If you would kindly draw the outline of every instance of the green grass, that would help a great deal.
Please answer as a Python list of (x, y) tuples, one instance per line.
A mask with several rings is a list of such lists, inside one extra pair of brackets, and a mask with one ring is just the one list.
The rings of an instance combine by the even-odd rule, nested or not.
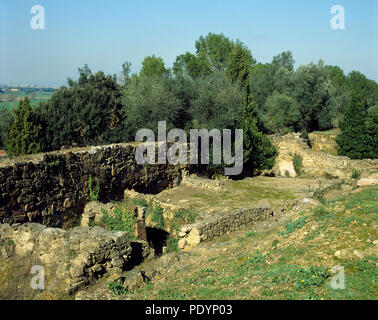
[[(281, 222), (268, 228), (242, 232), (236, 237), (228, 236), (210, 242), (205, 259), (202, 252), (194, 251), (174, 267), (176, 271), (164, 281), (156, 282), (141, 288), (128, 297), (132, 299), (282, 299), (308, 299), (312, 300), (329, 299), (364, 299), (377, 300), (378, 258), (374, 253), (374, 241), (378, 235), (376, 229), (378, 201), (377, 202), (378, 186), (373, 186), (329, 202), (317, 208), (299, 213), (293, 217), (292, 222)], [(346, 289), (332, 289), (331, 283), (334, 276), (332, 268), (338, 265), (344, 268)], [(343, 258), (335, 257), (335, 251), (343, 248), (351, 248), (362, 251), (371, 250), (371, 254), (362, 259), (354, 256)], [(279, 232), (285, 235), (280, 237)], [(340, 207), (346, 210), (340, 211)]]
[(284, 231), (280, 232), (280, 235), (287, 235), (291, 233), (296, 229), (300, 229), (301, 228), (305, 225), (306, 221), (306, 217), (302, 217), (293, 222), (288, 223), (285, 228), (286, 228)]
[(106, 285), (107, 283), (108, 288), (115, 296), (119, 296), (124, 295), (128, 293), (128, 290), (122, 286), (123, 285), (119, 282), (107, 282)]
[[(32, 107), (38, 106), (40, 102), (47, 102), (51, 97), (53, 93), (54, 92), (36, 92), (34, 98), (29, 100)], [(9, 99), (10, 94), (15, 99), (23, 97), (28, 96), (25, 92), (21, 91), (20, 92), (10, 93), (12, 94), (6, 93), (0, 93), (0, 101), (1, 100), (1, 98), (5, 98)], [(0, 109), (3, 108), (13, 109), (17, 107), (19, 103), (19, 101), (1, 101), (0, 102)]]
[(109, 230), (120, 231), (124, 231), (129, 233), (130, 239), (135, 237), (134, 231), (135, 233), (136, 224), (135, 217), (135, 213), (131, 211), (127, 208), (122, 206), (123, 205), (118, 205), (114, 210), (114, 211), (110, 213), (102, 208), (103, 217), (102, 220), (105, 225)]

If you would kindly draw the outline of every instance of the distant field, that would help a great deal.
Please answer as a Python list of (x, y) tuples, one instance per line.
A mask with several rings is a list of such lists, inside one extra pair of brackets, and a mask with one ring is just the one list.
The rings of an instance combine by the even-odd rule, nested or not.
[(18, 105), (19, 101), (16, 101), (19, 99), (23, 97), (29, 96), (31, 106), (37, 106), (40, 102), (44, 102), (48, 101), (51, 97), (53, 93), (54, 92), (35, 92), (33, 98), (31, 98), (31, 96), (24, 92), (16, 92), (14, 93), (0, 93), (0, 109), (3, 108), (13, 109), (14, 108)]

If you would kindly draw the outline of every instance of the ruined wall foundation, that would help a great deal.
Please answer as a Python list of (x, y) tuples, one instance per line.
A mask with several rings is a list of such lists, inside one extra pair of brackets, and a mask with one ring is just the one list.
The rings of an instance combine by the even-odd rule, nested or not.
[(135, 145), (127, 144), (118, 144), (106, 146), (87, 148), (83, 150), (51, 153), (36, 155), (35, 159), (22, 162), (22, 158), (11, 161), (0, 162), (0, 223), (15, 223), (36, 222), (55, 227), (72, 227), (77, 223), (85, 205), (89, 200), (89, 175), (93, 176), (93, 184), (100, 183), (100, 200), (105, 202), (112, 200), (121, 200), (125, 189), (134, 189), (139, 192), (150, 193), (157, 193), (166, 188), (177, 185), (181, 181), (182, 171), (181, 166), (165, 165), (138, 165), (135, 160)]

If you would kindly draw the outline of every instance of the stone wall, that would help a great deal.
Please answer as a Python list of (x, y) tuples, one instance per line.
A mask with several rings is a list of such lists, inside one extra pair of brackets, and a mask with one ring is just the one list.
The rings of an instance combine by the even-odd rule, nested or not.
[[(39, 265), (44, 268), (46, 283), (45, 288), (50, 292), (57, 292), (70, 294), (76, 290), (91, 283), (106, 273), (121, 274), (132, 257), (132, 245), (126, 232), (108, 231), (102, 228), (96, 227), (91, 228), (85, 227), (77, 227), (68, 231), (58, 228), (52, 228), (34, 223), (26, 223), (24, 224), (0, 224), (0, 258), (10, 263), (15, 260), (21, 260), (30, 265)], [(14, 270), (13, 278), (17, 278), (17, 270)]]
[(328, 153), (332, 155), (337, 156), (338, 154), (339, 147), (336, 141), (336, 137), (341, 133), (340, 129), (335, 129), (331, 131), (321, 132), (315, 132), (309, 133), (309, 137), (311, 144), (311, 148), (316, 151), (322, 151)]
[(280, 176), (287, 176), (294, 177), (297, 175), (294, 169), (293, 162), (293, 157), (296, 153), (302, 157), (302, 172), (311, 176), (319, 177), (327, 175), (342, 178), (351, 178), (353, 170), (361, 170), (363, 171), (371, 169), (375, 162), (374, 160), (352, 160), (347, 157), (336, 156), (317, 150), (312, 150), (301, 137), (299, 133), (290, 133), (284, 136), (275, 135), (269, 137), (280, 153), (276, 159), (276, 164), (273, 170), (274, 174)]
[(135, 159), (135, 152), (136, 144), (117, 144), (113, 145), (43, 154), (10, 160), (3, 160), (0, 164), (0, 223), (15, 223), (36, 222), (55, 227), (71, 227), (77, 223), (85, 205), (89, 199), (89, 189), (88, 184), (89, 176), (93, 175), (94, 183), (100, 183), (100, 201), (121, 200), (125, 189), (134, 189), (139, 192), (152, 193), (157, 193), (166, 188), (177, 185), (181, 181), (182, 171), (181, 166), (163, 165), (137, 165)]
[(232, 232), (268, 219), (274, 215), (274, 212), (270, 206), (265, 204), (255, 207), (238, 209), (231, 212), (219, 213), (208, 213), (204, 219), (197, 222), (195, 224), (183, 226), (178, 234), (179, 240), (179, 248), (182, 249), (197, 245), (202, 242), (210, 240)]

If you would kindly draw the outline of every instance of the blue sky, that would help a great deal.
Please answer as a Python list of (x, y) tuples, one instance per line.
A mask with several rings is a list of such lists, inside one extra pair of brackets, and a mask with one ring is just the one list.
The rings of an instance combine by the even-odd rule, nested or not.
[[(297, 66), (322, 59), (328, 64), (338, 65), (346, 71), (358, 70), (378, 82), (378, 0), (372, 0), (210, 0), (133, 0), (0, 0), (0, 83), (15, 84), (32, 83), (42, 86), (59, 86), (65, 84), (67, 77), (77, 78), (77, 69), (87, 63), (93, 71), (102, 70), (108, 73), (119, 73), (125, 60), (132, 62), (132, 72), (139, 72), (143, 57), (154, 54), (162, 57), (169, 68), (178, 55), (188, 51), (194, 52), (195, 39), (210, 32), (222, 33), (232, 39), (241, 39), (250, 49), (255, 59), (260, 62), (270, 62), (273, 56), (285, 50), (292, 50)], [(38, 4), (45, 8), (46, 30), (34, 30), (30, 27), (31, 7)], [(330, 28), (331, 8), (335, 4), (343, 5), (345, 9), (345, 30), (334, 30)]]

